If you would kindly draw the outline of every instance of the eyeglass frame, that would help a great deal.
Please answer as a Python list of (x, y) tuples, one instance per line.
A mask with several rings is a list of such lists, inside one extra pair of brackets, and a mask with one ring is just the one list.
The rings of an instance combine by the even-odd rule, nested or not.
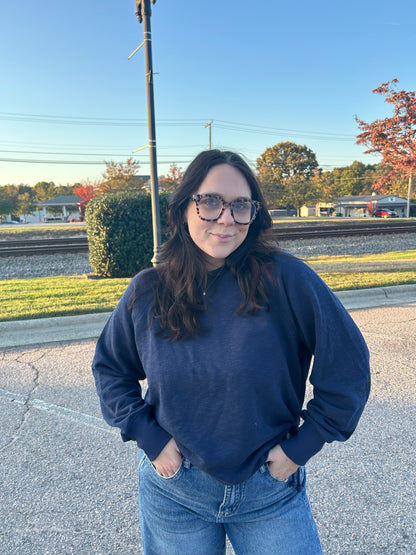
[[(217, 194), (209, 193), (204, 194), (193, 194), (189, 199), (195, 202), (195, 203), (198, 216), (201, 220), (210, 222), (219, 220), (228, 206), (230, 208), (230, 212), (233, 218), (234, 222), (238, 225), (250, 225), (256, 218), (257, 214), (261, 207), (261, 203), (258, 201), (250, 199), (243, 199), (249, 201), (252, 206), (254, 206), (254, 213), (249, 222), (244, 223), (236, 222), (233, 211), (233, 204), (238, 201), (238, 199), (231, 201), (225, 201), (221, 195)], [(222, 202), (222, 208), (219, 214), (216, 218), (210, 218), (210, 219), (202, 217), (199, 211), (199, 203), (202, 198), (214, 198)]]

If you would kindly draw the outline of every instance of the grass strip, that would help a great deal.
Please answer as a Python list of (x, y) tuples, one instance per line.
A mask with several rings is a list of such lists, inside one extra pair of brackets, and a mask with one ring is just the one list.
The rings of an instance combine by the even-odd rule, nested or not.
[(352, 290), (379, 287), (383, 287), (401, 285), (416, 284), (416, 270), (404, 271), (386, 271), (363, 272), (347, 272), (349, 273), (337, 272), (329, 273), (319, 272), (320, 276), (333, 291)]
[(353, 263), (372, 262), (382, 262), (386, 261), (388, 262), (412, 260), (416, 260), (416, 250), (407, 250), (405, 251), (395, 251), (391, 252), (367, 255), (348, 255), (322, 256), (304, 259), (309, 264), (316, 264), (348, 263), (355, 264)]
[[(112, 311), (129, 283), (130, 278), (120, 278), (91, 280), (83, 276), (60, 276), (43, 278), (4, 280), (0, 281), (0, 321), (7, 321)], [(390, 269), (369, 271), (329, 272), (320, 271), (319, 275), (333, 291), (349, 290), (410, 284), (416, 284), (416, 268)], [(357, 256), (335, 256), (306, 259), (307, 264), (354, 263), (408, 260), (416, 260), (416, 250)]]
[[(130, 278), (122, 278), (90, 280), (80, 276), (71, 276), (67, 277), (54, 277), (0, 281), (0, 321), (8, 321), (74, 315), (112, 311), (129, 283)], [(416, 284), (416, 270), (414, 271), (383, 271), (348, 273), (335, 272), (331, 273), (320, 273), (321, 277), (333, 291), (347, 290), (410, 284)]]
[(63, 316), (112, 311), (129, 283), (130, 278), (123, 278), (90, 280), (80, 276), (62, 276), (42, 278), (8, 280), (0, 281), (0, 321), (6, 321)]
[(70, 237), (74, 235), (79, 235), (83, 234), (86, 236), (86, 223), (72, 223), (74, 224), (62, 225), (56, 225), (55, 227), (52, 225), (33, 226), (27, 225), (28, 226), (4, 227), (0, 227), (0, 241), (17, 240), (22, 240), (36, 238), (49, 238), (53, 237), (58, 238)]

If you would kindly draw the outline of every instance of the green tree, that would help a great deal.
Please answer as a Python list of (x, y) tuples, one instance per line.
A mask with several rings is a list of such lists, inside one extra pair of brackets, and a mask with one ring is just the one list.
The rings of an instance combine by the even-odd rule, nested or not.
[(41, 202), (49, 200), (57, 196), (56, 191), (56, 185), (52, 182), (47, 182), (43, 181), (35, 184), (34, 189), (36, 202)]
[(74, 185), (68, 184), (66, 185), (58, 185), (55, 190), (55, 196), (61, 196), (73, 195), (74, 193)]
[(18, 193), (17, 188), (13, 185), (7, 185), (3, 186), (0, 186), (0, 218), (5, 217), (16, 212), (17, 208), (18, 200)]
[(36, 209), (35, 192), (32, 187), (25, 185), (19, 185), (17, 188), (18, 193), (17, 196), (17, 205), (15, 213), (19, 216), (25, 216), (33, 213)]
[(375, 184), (383, 177), (388, 174), (390, 170), (387, 166), (380, 164), (370, 164), (366, 166), (364, 174), (362, 178), (362, 188), (360, 194), (365, 195), (369, 195), (373, 193), (375, 189)]
[(294, 207), (298, 209), (313, 196), (313, 186), (311, 180), (318, 165), (315, 153), (305, 145), (298, 145), (292, 142), (282, 142), (266, 149), (264, 153), (257, 159), (257, 172), (267, 200), (273, 205), (285, 207)]
[[(366, 165), (355, 160), (350, 166), (341, 167), (325, 172), (317, 171), (312, 180), (315, 191), (316, 202), (329, 202), (343, 196), (360, 195), (368, 195), (372, 193), (377, 182), (390, 171), (388, 167), (382, 164)], [(398, 194), (401, 186), (403, 189), (403, 180), (390, 188), (389, 193), (402, 196), (402, 193)]]
[(395, 175), (392, 179), (390, 183), (387, 188), (386, 194), (400, 196), (398, 197), (406, 198), (408, 194), (409, 190), (409, 184), (407, 178), (399, 175)]
[(300, 208), (306, 204), (314, 203), (316, 199), (316, 193), (312, 178), (301, 175), (294, 175), (284, 180), (285, 197), (287, 200), (288, 205), (296, 209), (298, 215), (300, 215)]
[(352, 196), (359, 195), (362, 191), (364, 183), (363, 182), (366, 167), (363, 163), (358, 161), (354, 161), (350, 166), (341, 169), (340, 176), (340, 185), (343, 195), (341, 196)]
[(311, 180), (313, 185), (314, 194), (314, 198), (315, 202), (325, 202), (325, 203), (333, 201), (337, 196), (343, 196), (339, 194), (339, 184), (338, 186), (339, 178), (337, 175), (335, 170), (331, 171), (323, 172), (317, 170)]

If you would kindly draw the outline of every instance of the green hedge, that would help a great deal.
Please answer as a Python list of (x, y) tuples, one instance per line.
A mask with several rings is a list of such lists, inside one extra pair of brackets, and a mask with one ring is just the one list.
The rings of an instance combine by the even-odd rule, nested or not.
[[(153, 234), (151, 208), (151, 198), (149, 194), (145, 193), (122, 192), (95, 197), (88, 203), (86, 211), (87, 234), (89, 245), (89, 251), (90, 263), (95, 274), (107, 277), (132, 277), (140, 270), (150, 267), (153, 256)], [(161, 228), (166, 228), (167, 204), (167, 195), (163, 194), (159, 196)]]

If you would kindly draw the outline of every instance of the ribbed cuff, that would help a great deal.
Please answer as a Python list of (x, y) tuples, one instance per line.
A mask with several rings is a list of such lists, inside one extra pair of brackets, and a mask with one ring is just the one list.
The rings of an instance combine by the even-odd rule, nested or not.
[(130, 423), (129, 428), (125, 434), (122, 433), (122, 437), (124, 441), (135, 440), (138, 445), (146, 454), (151, 461), (157, 458), (157, 457), (172, 436), (157, 424), (155, 420), (149, 416), (148, 418), (144, 419), (142, 414)]
[(321, 438), (312, 424), (307, 419), (298, 430), (297, 434), (287, 439), (283, 440), (280, 444), (284, 452), (292, 461), (301, 466), (302, 466), (313, 456), (322, 449), (325, 442)]

